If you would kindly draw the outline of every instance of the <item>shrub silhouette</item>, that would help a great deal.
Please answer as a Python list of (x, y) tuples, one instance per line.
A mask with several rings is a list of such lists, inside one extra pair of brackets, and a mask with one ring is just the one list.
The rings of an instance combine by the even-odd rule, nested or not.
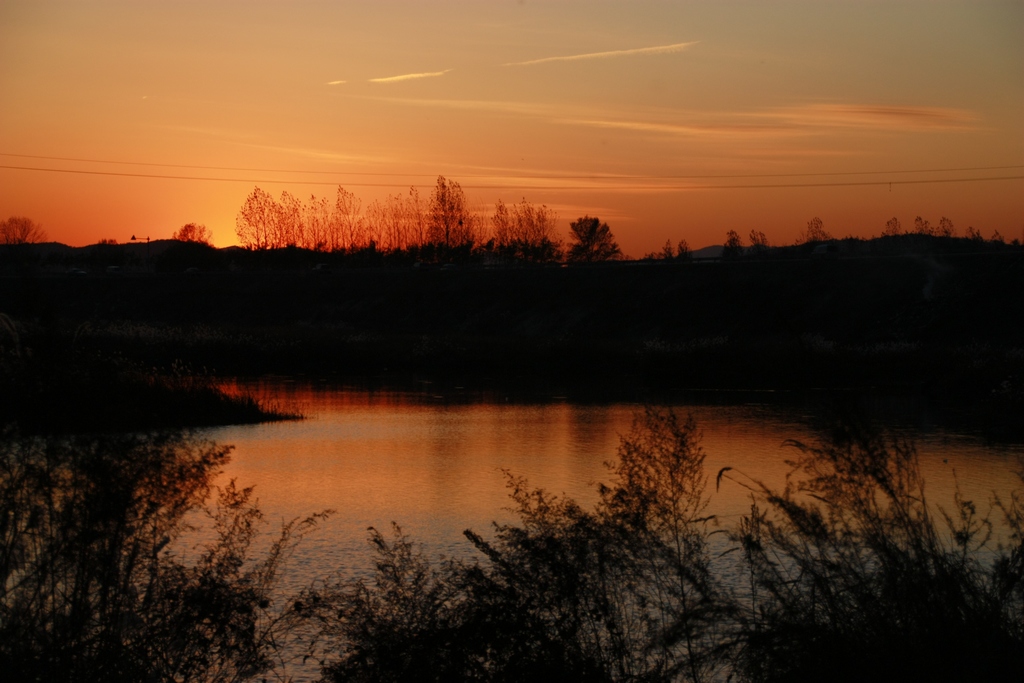
[(750, 681), (998, 680), (1024, 668), (1024, 641), (1021, 637), (1020, 498), (1017, 494), (1005, 508), (1005, 521), (1016, 530), (1016, 546), (994, 564), (983, 561), (993, 524), (957, 492), (951, 512), (928, 504), (915, 449), (899, 441), (889, 443), (849, 424), (836, 429), (830, 442), (817, 445), (789, 442), (797, 451), (793, 472), (781, 492), (756, 484), (754, 505), (736, 532), (750, 572), (752, 595), (741, 620), (745, 641), (738, 660), (741, 671)]
[[(998, 551), (987, 546), (993, 523), (957, 494), (952, 511), (936, 513), (927, 503), (914, 448), (847, 425), (819, 446), (790, 442), (798, 452), (793, 473), (781, 492), (750, 482), (727, 467), (717, 477), (746, 485), (754, 499), (752, 510), (730, 536), (736, 545), (712, 563), (704, 458), (694, 422), (650, 408), (638, 416), (632, 432), (622, 440), (613, 483), (599, 488), (599, 501), (592, 510), (528, 487), (523, 479), (508, 479), (518, 523), (496, 526), (491, 540), (468, 530), (465, 534), (482, 556), (475, 561), (430, 562), (396, 526), (393, 539), (373, 530), (370, 538), (378, 559), (373, 579), (337, 583), (315, 594), (323, 629), (340, 656), (323, 670), (330, 681), (523, 680), (647, 681), (990, 680), (1008, 679), (1024, 666), (1024, 499), (1019, 491), (998, 505), (1012, 545)], [(722, 586), (722, 572), (749, 577), (749, 591)]]
[(706, 478), (694, 422), (680, 422), (671, 413), (649, 410), (638, 417), (633, 433), (622, 441), (614, 483), (600, 488), (600, 500), (592, 511), (527, 486), (525, 481), (511, 476), (508, 482), (520, 524), (497, 526), (491, 541), (469, 530), (465, 535), (484, 557), (481, 561), (430, 563), (396, 527), (392, 541), (374, 529), (370, 535), (377, 558), (374, 580), (339, 584), (321, 595), (328, 635), (337, 640), (341, 658), (324, 670), (327, 680), (478, 680), (517, 681), (539, 679), (588, 680), (710, 680), (725, 660), (728, 642), (723, 629), (730, 606), (721, 596), (709, 567)]
[[(251, 503), (251, 489), (237, 489), (233, 483), (219, 490), (215, 506), (203, 508), (215, 475), (231, 449), (179, 435), (52, 439), (23, 439), (7, 434), (0, 444), (0, 663), (10, 680), (97, 681), (247, 680), (273, 667), (277, 653), (277, 638), (297, 624), (294, 609), (276, 609), (272, 591), (280, 568), (297, 541), (315, 525), (316, 518), (288, 525), (262, 558), (253, 558), (249, 546), (262, 529), (260, 512)], [(212, 522), (213, 538), (201, 547), (194, 561), (187, 561), (176, 543), (191, 528), (187, 522), (205, 509)]]

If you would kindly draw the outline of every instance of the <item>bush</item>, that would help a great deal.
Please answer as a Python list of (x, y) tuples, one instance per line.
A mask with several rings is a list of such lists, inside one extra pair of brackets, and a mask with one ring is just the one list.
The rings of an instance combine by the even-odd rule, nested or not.
[[(223, 681), (246, 680), (271, 669), (276, 662), (278, 638), (298, 624), (294, 609), (276, 607), (273, 592), (279, 568), (297, 541), (315, 525), (316, 518), (286, 525), (265, 556), (254, 560), (249, 547), (262, 528), (260, 512), (251, 504), (251, 489), (238, 490), (233, 483), (219, 490), (216, 505), (205, 507), (215, 474), (227, 460), (229, 449), (179, 435), (52, 439), (21, 439), (8, 434), (0, 443), (0, 619), (0, 667), (11, 680), (82, 681)], [(182, 552), (182, 535), (192, 529), (187, 522), (203, 510), (211, 518), (213, 535), (190, 562)]]
[(1016, 532), (1016, 546), (993, 564), (986, 561), (993, 522), (957, 493), (951, 513), (928, 504), (914, 446), (899, 441), (887, 442), (858, 428), (839, 427), (829, 442), (814, 446), (790, 441), (799, 453), (785, 488), (779, 492), (756, 484), (754, 505), (735, 535), (744, 551), (753, 589), (742, 623), (745, 640), (740, 659), (740, 671), (751, 681), (999, 680), (1024, 670), (1024, 642), (1022, 638), (1021, 511), (1017, 494), (1005, 508), (1005, 519)]
[(466, 535), (483, 557), (474, 563), (448, 561), (433, 567), (398, 529), (392, 542), (375, 530), (370, 537), (378, 559), (373, 580), (342, 583), (321, 594), (326, 635), (336, 640), (341, 658), (324, 670), (327, 680), (391, 681), (462, 680), (517, 681), (540, 679), (603, 681), (634, 680), (711, 680), (725, 661), (729, 604), (724, 600), (709, 569), (706, 482), (698, 434), (692, 421), (680, 422), (671, 413), (649, 410), (638, 417), (632, 434), (621, 443), (614, 484), (600, 489), (600, 500), (593, 511), (528, 487), (525, 481), (510, 476), (509, 485), (521, 524), (496, 526), (493, 541), (467, 530)]
[[(339, 658), (323, 669), (328, 681), (558, 680), (634, 681), (1007, 680), (1024, 667), (1024, 499), (1019, 492), (996, 506), (1008, 528), (1010, 546), (1000, 550), (987, 546), (994, 523), (958, 495), (949, 514), (928, 506), (914, 448), (847, 425), (819, 446), (790, 442), (799, 454), (785, 489), (776, 492), (725, 467), (717, 477), (746, 485), (753, 497), (752, 511), (731, 534), (735, 545), (712, 563), (704, 458), (694, 422), (650, 408), (637, 416), (632, 432), (622, 440), (613, 483), (599, 488), (599, 503), (591, 510), (508, 479), (519, 523), (497, 526), (491, 540), (467, 530), (466, 536), (481, 554), (477, 561), (431, 563), (397, 527), (391, 540), (374, 530), (370, 538), (378, 559), (373, 579), (337, 583), (315, 594), (322, 626)], [(749, 577), (749, 592), (723, 586), (724, 574)]]

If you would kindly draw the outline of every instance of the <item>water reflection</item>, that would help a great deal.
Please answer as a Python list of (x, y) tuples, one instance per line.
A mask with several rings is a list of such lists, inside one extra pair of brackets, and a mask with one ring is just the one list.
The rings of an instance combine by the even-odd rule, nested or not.
[[(296, 565), (303, 570), (293, 578), (298, 583), (331, 570), (361, 572), (367, 568), (366, 527), (386, 528), (393, 520), (432, 551), (463, 556), (470, 552), (461, 532), (468, 527), (486, 534), (492, 521), (510, 521), (504, 470), (529, 479), (530, 484), (589, 503), (595, 500), (594, 483), (609, 478), (604, 462), (614, 459), (620, 436), (629, 430), (636, 406), (630, 404), (578, 405), (556, 400), (537, 404), (506, 403), (501, 395), (460, 402), (429, 392), (382, 392), (325, 388), (297, 382), (266, 382), (246, 387), (308, 417), (305, 421), (212, 429), (211, 438), (237, 447), (227, 474), (246, 486), (255, 485), (260, 504), (269, 519), (290, 519), (331, 507), (338, 511), (323, 531), (307, 542)], [(749, 404), (735, 405), (676, 405), (677, 412), (692, 412), (702, 433), (709, 473), (727, 465), (775, 487), (783, 482), (793, 451), (782, 446), (785, 439), (816, 440), (814, 413), (785, 405)], [(1013, 465), (1022, 448), (988, 446), (976, 438), (897, 424), (896, 433), (916, 442), (931, 502), (951, 502), (955, 472), (963, 493), (986, 507), (992, 491), (1007, 491), (1014, 487)], [(748, 491), (729, 484), (712, 496), (713, 511), (728, 526), (749, 509)]]

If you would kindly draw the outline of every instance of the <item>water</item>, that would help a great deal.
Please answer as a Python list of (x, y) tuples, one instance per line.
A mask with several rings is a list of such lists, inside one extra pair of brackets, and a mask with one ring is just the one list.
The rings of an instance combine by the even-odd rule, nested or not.
[[(499, 394), (465, 400), (464, 394), (440, 395), (430, 392), (370, 391), (281, 381), (244, 386), (284, 408), (304, 413), (306, 420), (209, 429), (208, 438), (236, 446), (222, 479), (234, 478), (240, 486), (253, 486), (266, 518), (276, 524), (328, 509), (335, 511), (316, 533), (302, 542), (285, 575), (284, 590), (295, 591), (324, 575), (367, 576), (373, 559), (366, 541), (368, 526), (386, 530), (395, 522), (431, 556), (473, 557), (474, 551), (462, 533), (468, 527), (488, 537), (493, 522), (514, 522), (507, 487), (509, 475), (525, 477), (532, 485), (590, 506), (597, 498), (595, 483), (611, 479), (606, 463), (615, 459), (621, 436), (629, 432), (638, 404), (579, 405), (554, 397), (528, 404), (507, 401)], [(789, 439), (815, 443), (821, 415), (804, 404), (774, 400), (768, 394), (759, 402), (674, 405), (679, 414), (691, 413), (703, 434), (712, 510), (721, 528), (731, 528), (750, 507), (749, 490), (727, 479), (716, 492), (713, 475), (728, 465), (737, 479), (781, 486), (795, 451), (783, 443)], [(930, 501), (951, 508), (955, 484), (985, 512), (994, 491), (1004, 495), (1020, 483), (1013, 472), (1024, 455), (1024, 446), (993, 446), (974, 436), (946, 432), (932, 425), (926, 413), (883, 403), (874, 410), (883, 427), (916, 443)], [(289, 666), (288, 673), (297, 680), (315, 680), (319, 673), (313, 662)], [(731, 570), (723, 577), (727, 582), (744, 580)], [(722, 535), (715, 536), (716, 544), (729, 542)]]
[[(507, 488), (509, 474), (526, 478), (532, 486), (591, 505), (596, 499), (595, 483), (611, 479), (605, 463), (615, 458), (621, 435), (627, 434), (638, 406), (630, 404), (576, 405), (557, 399), (531, 404), (505, 402), (500, 396), (465, 402), (426, 392), (376, 392), (275, 381), (251, 387), (286, 408), (297, 409), (307, 416), (304, 420), (209, 430), (209, 438), (236, 446), (225, 475), (243, 486), (252, 486), (268, 519), (278, 523), (331, 508), (332, 518), (303, 545), (295, 581), (306, 581), (329, 572), (360, 573), (368, 568), (367, 528), (389, 529), (394, 522), (432, 554), (468, 556), (473, 553), (461, 532), (468, 528), (487, 535), (493, 522), (513, 522)], [(709, 476), (730, 465), (736, 477), (777, 486), (783, 482), (795, 451), (783, 443), (790, 438), (812, 443), (820, 437), (812, 426), (818, 417), (803, 407), (773, 403), (722, 405), (675, 405), (676, 412), (693, 414), (702, 433)], [(904, 422), (886, 426), (917, 444), (930, 501), (950, 507), (956, 480), (964, 494), (986, 510), (993, 491), (1005, 494), (1019, 482), (1013, 473), (1024, 447), (988, 445), (978, 437), (948, 433), (928, 425), (909, 425)], [(726, 480), (719, 492), (710, 487), (712, 509), (723, 527), (730, 527), (750, 506), (748, 490)]]

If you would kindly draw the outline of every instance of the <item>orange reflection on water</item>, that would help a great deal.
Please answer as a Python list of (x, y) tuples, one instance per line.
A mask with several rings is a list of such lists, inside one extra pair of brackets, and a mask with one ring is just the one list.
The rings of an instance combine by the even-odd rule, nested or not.
[[(433, 551), (462, 554), (470, 552), (460, 532), (469, 527), (486, 534), (492, 521), (512, 522), (506, 472), (529, 479), (530, 484), (590, 505), (596, 500), (595, 483), (611, 477), (604, 463), (614, 459), (621, 434), (628, 433), (637, 406), (626, 404), (588, 406), (557, 402), (523, 405), (492, 396), (485, 401), (456, 403), (434, 394), (318, 389), (311, 385), (284, 382), (261, 385), (258, 389), (287, 409), (298, 409), (308, 416), (305, 420), (212, 430), (211, 438), (237, 446), (227, 474), (246, 486), (253, 485), (268, 519), (290, 519), (328, 508), (337, 512), (302, 553), (312, 572), (365, 565), (366, 527), (385, 528), (393, 521)], [(769, 405), (702, 406), (676, 406), (678, 413), (692, 412), (702, 433), (713, 509), (723, 526), (730, 527), (749, 509), (749, 491), (734, 482), (724, 481), (720, 491), (714, 491), (714, 475), (721, 467), (732, 466), (736, 475), (779, 487), (789, 469), (784, 461), (796, 454), (782, 442), (792, 438), (814, 443), (816, 435), (801, 414)], [(969, 438), (932, 432), (907, 435), (916, 441), (930, 501), (951, 507), (955, 468), (963, 493), (986, 507), (992, 491), (1007, 492), (1018, 483), (1013, 472), (1020, 449), (989, 447)]]

